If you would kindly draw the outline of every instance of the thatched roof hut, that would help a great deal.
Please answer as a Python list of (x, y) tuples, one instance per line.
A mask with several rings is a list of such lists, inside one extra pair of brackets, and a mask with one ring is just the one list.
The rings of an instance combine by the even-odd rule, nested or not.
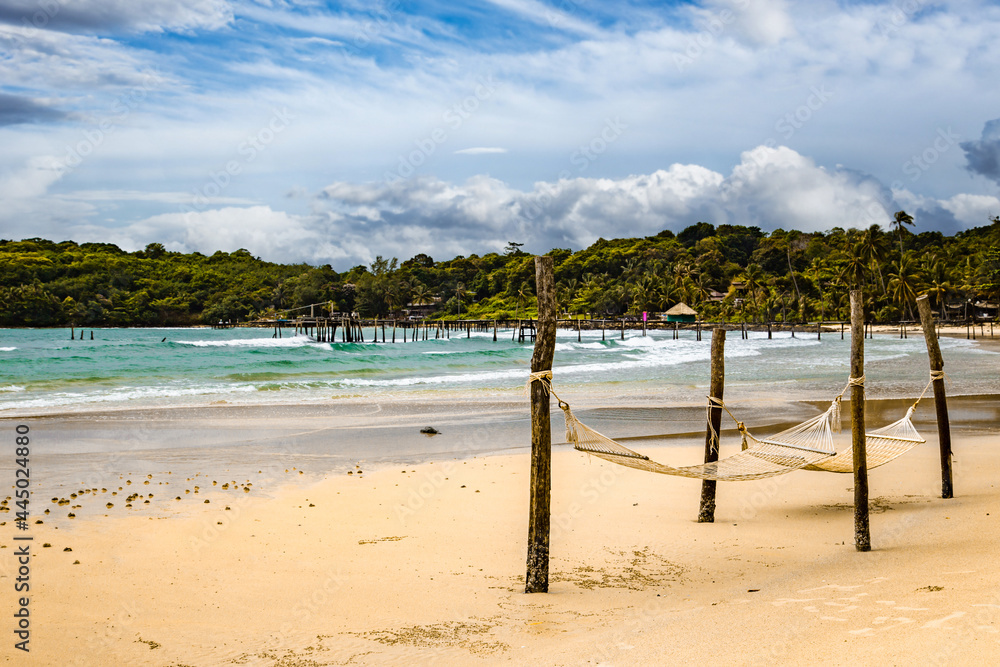
[(697, 318), (697, 311), (696, 311), (684, 303), (678, 303), (665, 313), (667, 322), (695, 322)]

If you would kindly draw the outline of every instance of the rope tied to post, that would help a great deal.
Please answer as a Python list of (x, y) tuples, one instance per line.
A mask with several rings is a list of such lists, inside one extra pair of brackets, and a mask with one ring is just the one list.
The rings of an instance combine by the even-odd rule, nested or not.
[(525, 385), (525, 393), (529, 395), (532, 382), (540, 382), (545, 393), (547, 395), (551, 393), (551, 388), (552, 370), (544, 370), (537, 372), (530, 372), (529, 377)]
[(907, 415), (911, 416), (913, 412), (928, 390), (933, 384), (937, 380), (945, 381), (949, 379), (945, 372), (942, 370), (935, 370), (931, 369), (928, 382), (919, 396), (909, 409)]
[(570, 406), (558, 396), (551, 386), (552, 374), (552, 370), (544, 370), (536, 372), (530, 372), (529, 377), (525, 385), (525, 394), (530, 393), (531, 383), (536, 382), (540, 383), (546, 395), (550, 395), (556, 399), (559, 408), (561, 408), (567, 417), (566, 441), (576, 443), (578, 439), (575, 429), (571, 424), (575, 424), (576, 420), (570, 411)]
[(850, 377), (848, 381), (848, 387), (859, 387), (864, 388), (865, 384), (865, 375), (858, 377)]
[(747, 438), (748, 432), (744, 423), (736, 418), (722, 399), (712, 396), (708, 396), (707, 416), (706, 417), (708, 425), (713, 441), (713, 450), (717, 449), (721, 436), (713, 427), (711, 419), (711, 411), (713, 407), (718, 407), (723, 409), (733, 419), (742, 438), (742, 450), (748, 449), (749, 445)]

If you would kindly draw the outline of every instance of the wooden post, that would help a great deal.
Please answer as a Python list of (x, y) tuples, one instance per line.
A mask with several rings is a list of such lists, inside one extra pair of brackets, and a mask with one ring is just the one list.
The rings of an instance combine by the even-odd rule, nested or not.
[(577, 321), (578, 329), (578, 342), (581, 342), (582, 338), (582, 328), (581, 321), (578, 317)]
[[(548, 592), (551, 485), (551, 445), (550, 396), (541, 382), (531, 382), (532, 439), (527, 567), (525, 593)], [(537, 332), (531, 364), (531, 372), (551, 371), (556, 339), (556, 308), (553, 258), (549, 256), (539, 256), (535, 258), (536, 276), (536, 292), (538, 303), (538, 319)]]
[(625, 340), (625, 319), (623, 315), (621, 322), (621, 340)]
[(770, 320), (769, 319), (767, 323), (767, 327), (768, 339), (771, 340), (772, 338), (772, 324)]
[(603, 318), (602, 321), (602, 341), (606, 341), (605, 330), (605, 326), (606, 322)]
[(822, 322), (818, 322), (817, 325), (817, 340), (821, 340), (821, 332)]
[(493, 342), (497, 342), (497, 320), (493, 320)]
[[(855, 523), (855, 546), (858, 551), (866, 552), (871, 550), (869, 515), (865, 422), (865, 392), (863, 384), (851, 384), (851, 418), (854, 477)], [(852, 290), (850, 293), (852, 338), (851, 343), (851, 378), (861, 379), (864, 375), (864, 324), (863, 303), (861, 290)]]
[(702, 337), (701, 334), (701, 326), (700, 315), (697, 320), (696, 327), (696, 342), (700, 342)]
[(943, 359), (935, 332), (934, 321), (927, 294), (917, 297), (917, 305), (928, 353), (931, 374), (934, 378), (932, 383), (934, 395), (939, 437), (939, 443), (942, 478), (942, 498), (953, 498), (952, 456), (950, 426), (943, 373)]
[[(711, 353), (711, 367), (710, 396), (722, 400), (724, 392), (725, 375), (724, 362), (724, 351), (726, 331), (724, 328), (716, 328), (712, 330)], [(722, 408), (713, 404), (709, 411), (709, 418), (710, 426), (706, 429), (705, 454), (705, 464), (719, 460), (719, 442), (718, 435), (721, 425)], [(714, 523), (714, 515), (716, 503), (716, 488), (717, 482), (713, 480), (703, 480), (702, 485), (698, 522)]]

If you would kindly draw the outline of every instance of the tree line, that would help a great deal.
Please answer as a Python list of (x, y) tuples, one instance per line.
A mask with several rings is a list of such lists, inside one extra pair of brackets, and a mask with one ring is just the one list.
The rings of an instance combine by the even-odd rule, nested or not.
[[(916, 232), (917, 221), (900, 210), (887, 231), (876, 225), (863, 229), (835, 228), (826, 232), (762, 231), (757, 227), (697, 223), (676, 234), (668, 230), (646, 238), (600, 239), (583, 250), (552, 249), (560, 308), (569, 316), (604, 318), (663, 311), (680, 302), (693, 306), (704, 320), (794, 321), (847, 319), (849, 289), (862, 288), (869, 317), (879, 323), (915, 318), (915, 298), (926, 292), (942, 318), (964, 318), (975, 301), (1000, 302), (1000, 220), (950, 236), (934, 231)], [(244, 249), (211, 254), (170, 252), (157, 242), (131, 253), (110, 244), (34, 239), (0, 241), (0, 326), (177, 326), (283, 318), (314, 312), (356, 313), (363, 317), (404, 317), (410, 313), (449, 319), (513, 319), (535, 315), (533, 259), (514, 241), (501, 252), (436, 261), (424, 253), (405, 260), (379, 258), (339, 273), (331, 267), (265, 262)]]

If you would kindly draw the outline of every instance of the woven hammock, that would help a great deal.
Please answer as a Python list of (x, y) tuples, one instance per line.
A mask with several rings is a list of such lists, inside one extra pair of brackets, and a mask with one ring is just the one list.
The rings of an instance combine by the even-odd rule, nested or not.
[[(915, 402), (907, 411), (903, 418), (877, 430), (866, 433), (866, 458), (868, 470), (883, 465), (897, 458), (925, 440), (917, 431), (911, 420), (916, 404)], [(848, 448), (827, 459), (807, 465), (804, 469), (811, 470), (844, 473), (853, 473), (853, 450)]]
[(714, 462), (682, 467), (674, 467), (659, 463), (629, 449), (580, 422), (573, 414), (568, 404), (560, 401), (566, 421), (568, 441), (573, 443), (576, 449), (620, 465), (651, 472), (694, 478), (723, 481), (747, 481), (781, 475), (830, 458), (835, 454), (829, 428), (830, 411), (767, 439), (757, 439), (744, 430), (747, 448), (736, 454)]
[[(756, 438), (731, 413), (721, 400), (710, 397), (710, 409), (715, 406), (725, 409), (736, 422), (743, 439), (743, 448), (739, 453), (713, 462), (689, 466), (675, 467), (659, 463), (622, 445), (579, 421), (568, 404), (560, 399), (551, 389), (551, 371), (532, 374), (528, 382), (539, 381), (556, 399), (565, 416), (567, 441), (574, 443), (574, 448), (608, 461), (636, 469), (663, 474), (718, 481), (747, 481), (782, 475), (799, 469), (845, 472), (853, 472), (853, 450), (849, 448), (838, 453), (833, 442), (833, 433), (840, 431), (840, 415), (841, 399), (847, 387), (833, 401), (824, 413), (767, 438)], [(925, 441), (916, 430), (911, 420), (915, 408), (936, 376), (933, 372), (930, 382), (902, 419), (879, 429), (866, 433), (866, 457), (869, 469), (884, 465)], [(864, 377), (850, 380), (847, 386), (864, 384)], [(712, 429), (712, 439), (717, 447), (718, 434)]]

